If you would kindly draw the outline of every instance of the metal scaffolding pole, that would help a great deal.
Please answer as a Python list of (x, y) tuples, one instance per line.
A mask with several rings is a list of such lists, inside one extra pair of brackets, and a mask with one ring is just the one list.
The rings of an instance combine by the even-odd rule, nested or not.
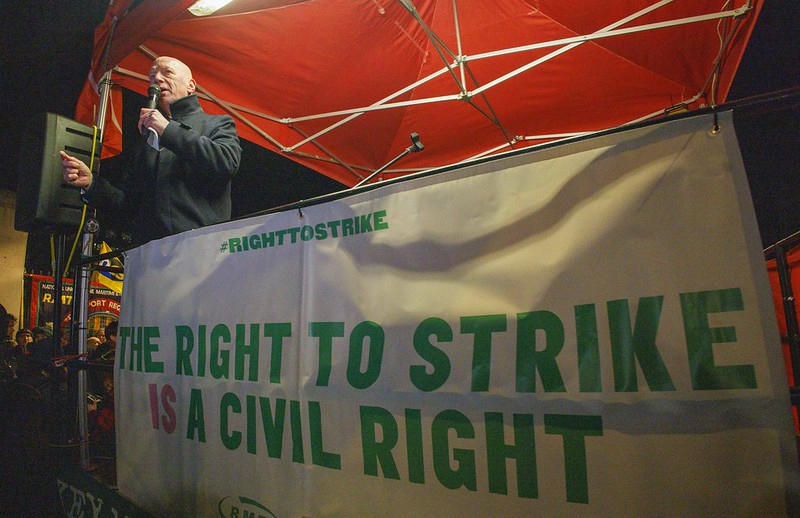
[[(72, 322), (77, 324), (77, 350), (79, 357), (84, 357), (87, 353), (88, 309), (91, 267), (88, 263), (83, 263), (76, 275), (75, 288), (75, 294), (80, 294), (80, 305), (77, 309), (78, 313)], [(88, 445), (88, 411), (86, 403), (87, 399), (87, 373), (86, 369), (79, 369), (78, 374), (78, 388), (77, 392), (78, 402), (78, 419), (80, 442), (80, 454), (81, 468), (86, 469), (90, 468)], [(96, 122), (97, 132), (99, 141), (102, 142), (111, 85), (111, 72), (107, 71), (103, 76), (100, 82), (100, 96)], [(83, 258), (91, 257), (92, 253), (94, 235), (92, 231), (88, 231), (87, 227), (94, 224), (94, 218), (87, 218), (84, 230), (81, 252)]]

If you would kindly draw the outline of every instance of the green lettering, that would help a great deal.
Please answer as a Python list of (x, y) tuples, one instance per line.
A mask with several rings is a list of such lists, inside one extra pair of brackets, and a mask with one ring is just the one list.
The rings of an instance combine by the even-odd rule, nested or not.
[(631, 321), (628, 301), (624, 299), (607, 302), (615, 386), (617, 392), (634, 392), (638, 390), (635, 359), (638, 360), (650, 390), (657, 391), (673, 391), (675, 388), (668, 371), (657, 349), (656, 340), (663, 301), (663, 296), (639, 298), (635, 327), (631, 332)]
[(370, 214), (366, 215), (360, 215), (360, 226), (361, 232), (370, 232), (373, 230), (371, 220), (371, 215)]
[(218, 324), (211, 330), (210, 343), (210, 373), (214, 379), (229, 379), (230, 350), (220, 348), (220, 342), (230, 344), (231, 340), (231, 334), (229, 328), (223, 324)]
[(206, 377), (207, 351), (207, 325), (198, 325), (197, 348), (197, 376), (202, 377)]
[(680, 296), (692, 384), (694, 390), (757, 389), (757, 381), (753, 364), (717, 366), (714, 359), (713, 350), (713, 343), (732, 343), (737, 341), (736, 329), (732, 326), (720, 327), (710, 327), (707, 314), (725, 312), (742, 311), (744, 307), (741, 288), (724, 289), (681, 294)]
[(240, 400), (236, 394), (227, 391), (222, 397), (220, 403), (220, 438), (225, 447), (230, 450), (236, 450), (241, 444), (243, 434), (239, 431), (229, 431), (229, 409), (231, 413), (241, 414), (242, 409)]
[(588, 475), (585, 436), (603, 436), (603, 430), (602, 416), (583, 416), (550, 414), (544, 414), (545, 433), (563, 435), (563, 442), (566, 482), (566, 498), (568, 502), (589, 503), (588, 488)]
[(191, 356), (194, 350), (194, 335), (191, 327), (183, 325), (177, 325), (175, 328), (176, 342), (176, 375), (182, 375), (193, 376), (193, 371), (191, 361)]
[[(516, 392), (535, 392), (536, 386), (536, 372), (539, 372), (545, 392), (562, 392), (566, 391), (555, 357), (563, 350), (565, 336), (563, 324), (555, 314), (549, 311), (542, 310), (525, 313), (518, 313), (516, 384)], [(543, 350), (537, 351), (536, 335), (539, 330), (544, 331), (546, 344)]]
[(347, 236), (355, 234), (354, 223), (353, 218), (347, 218), (342, 221), (342, 237), (347, 237)]
[(410, 482), (421, 484), (425, 483), (424, 462), (424, 452), (422, 436), (421, 410), (417, 409), (405, 409), (406, 435), (406, 445), (408, 460), (408, 477)]
[(204, 410), (201, 391), (198, 389), (191, 389), (190, 393), (188, 421), (186, 438), (191, 440), (195, 439), (202, 443), (206, 442), (204, 419)]
[(489, 390), (492, 340), (492, 333), (497, 332), (505, 332), (507, 328), (506, 315), (485, 315), (461, 318), (461, 332), (474, 334), (472, 362), (472, 372), (471, 391), (476, 392), (484, 392)]
[(286, 235), (287, 231), (286, 229), (281, 229), (274, 232), (277, 238), (277, 245), (279, 246), (283, 246), (284, 244), (284, 236)]
[(321, 414), (321, 410), (319, 402), (309, 400), (308, 405), (310, 436), (311, 454), (313, 464), (333, 469), (341, 469), (341, 460), (340, 455), (324, 451)]
[(272, 458), (281, 458), (286, 406), (286, 400), (279, 398), (275, 400), (275, 410), (273, 414), (269, 398), (259, 397), (263, 425), (268, 456)]
[(281, 384), (281, 377), (283, 342), (284, 338), (291, 337), (291, 323), (288, 322), (284, 323), (268, 323), (264, 324), (264, 337), (271, 338), (272, 340), (270, 364), (270, 383)]
[(595, 304), (578, 305), (574, 307), (578, 358), (579, 392), (602, 392), (602, 385), (597, 321)]
[[(455, 410), (444, 410), (435, 417), (432, 424), (432, 450), (434, 471), (441, 484), (448, 489), (456, 489), (462, 486), (473, 492), (477, 490), (475, 455), (474, 451), (457, 448), (451, 449), (449, 445), (450, 431), (455, 432), (456, 437), (474, 439), (475, 433), (472, 424), (464, 414)], [(452, 452), (452, 459), (456, 467), (451, 466), (451, 450)]]
[(163, 373), (164, 369), (163, 362), (153, 360), (153, 354), (158, 352), (158, 344), (151, 341), (151, 339), (160, 337), (160, 331), (158, 327), (154, 326), (148, 326), (144, 328), (145, 335), (143, 348), (144, 358), (144, 364), (145, 372), (152, 373)]
[(251, 454), (256, 454), (257, 450), (256, 441), (256, 398), (252, 395), (246, 395), (246, 409), (247, 407), (246, 415), (247, 425), (246, 429), (247, 433), (246, 442), (246, 451)]
[(320, 223), (314, 226), (315, 234), (315, 239), (320, 240), (327, 239), (328, 235), (325, 223)]
[(374, 222), (374, 230), (384, 230), (389, 228), (388, 221), (384, 221), (384, 218), (386, 218), (387, 214), (386, 210), (380, 210), (382, 211), (377, 211), (373, 214)]
[(234, 379), (241, 381), (244, 380), (245, 359), (249, 361), (249, 367), (247, 381), (255, 382), (258, 381), (259, 345), (259, 324), (253, 323), (250, 324), (249, 343), (246, 343), (246, 333), (244, 324), (237, 324), (235, 338), (235, 368)]
[(292, 439), (292, 461), (298, 463), (304, 463), (304, 452), (302, 430), (302, 425), (300, 407), (299, 401), (294, 400), (290, 400), (290, 420)]
[(330, 233), (331, 237), (335, 238), (339, 237), (338, 233), (338, 229), (341, 222), (337, 220), (333, 221), (329, 221), (328, 224), (328, 228), (330, 229)]
[[(143, 327), (137, 327), (135, 334), (132, 338), (130, 353), (129, 370), (134, 370), (138, 372), (142, 372), (143, 366), (143, 352), (144, 332)], [(119, 362), (124, 363), (124, 359)]]
[(486, 412), (485, 417), (488, 473), (489, 477), (489, 492), (499, 494), (508, 495), (507, 484), (506, 459), (512, 458), (516, 461), (517, 473), (517, 488), (518, 496), (522, 498), (538, 498), (538, 481), (535, 446), (534, 425), (533, 415), (527, 414), (513, 414), (514, 439), (515, 445), (505, 444), (503, 414), (499, 412)]
[(242, 246), (241, 239), (239, 238), (230, 238), (228, 241), (229, 247), (228, 245), (229, 251), (229, 253), (241, 252), (242, 250)]
[[(392, 454), (392, 449), (396, 446), (399, 434), (397, 424), (392, 414), (387, 410), (379, 407), (361, 406), (360, 411), (363, 462), (365, 475), (378, 477), (378, 466), (380, 466), (385, 478), (399, 480), (400, 476)], [(378, 442), (376, 430), (376, 426), (380, 426), (382, 440)]]
[(318, 338), (319, 344), (318, 374), (316, 384), (318, 386), (328, 386), (332, 368), (332, 357), (333, 337), (344, 337), (344, 322), (309, 322), (309, 336)]
[(415, 331), (413, 339), (414, 347), (416, 351), (422, 359), (428, 361), (433, 368), (432, 373), (428, 373), (425, 365), (412, 365), (409, 370), (410, 379), (413, 385), (419, 390), (429, 392), (439, 388), (448, 380), (451, 370), (451, 366), (449, 358), (446, 353), (431, 343), (430, 337), (434, 336), (438, 342), (453, 342), (453, 333), (451, 327), (445, 320), (434, 317), (430, 317), (421, 322)]
[[(356, 325), (350, 336), (347, 370), (346, 374), (348, 383), (355, 389), (364, 389), (370, 387), (377, 381), (381, 371), (385, 337), (383, 329), (375, 322), (365, 321)], [(369, 340), (366, 370), (362, 373), (360, 369), (363, 359), (364, 341)]]
[(124, 361), (119, 361), (120, 370), (125, 370), (125, 364), (124, 360), (125, 356), (125, 352), (128, 341), (131, 336), (132, 330), (130, 327), (124, 326), (118, 328), (118, 336), (117, 353), (119, 357)]

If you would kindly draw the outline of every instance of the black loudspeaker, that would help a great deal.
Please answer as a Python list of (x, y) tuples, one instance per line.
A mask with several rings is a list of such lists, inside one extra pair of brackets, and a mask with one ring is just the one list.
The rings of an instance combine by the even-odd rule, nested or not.
[[(23, 135), (20, 156), (16, 197), (15, 230), (28, 232), (43, 231), (60, 233), (76, 231), (80, 224), (83, 207), (79, 188), (65, 184), (59, 151), (63, 150), (90, 165), (94, 136), (93, 128), (57, 114), (43, 112), (32, 119)], [(99, 139), (95, 151), (94, 170), (99, 168), (100, 146)]]

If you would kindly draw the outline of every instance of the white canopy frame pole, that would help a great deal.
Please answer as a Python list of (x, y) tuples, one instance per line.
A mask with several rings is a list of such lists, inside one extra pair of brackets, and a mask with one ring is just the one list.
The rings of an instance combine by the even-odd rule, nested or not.
[[(566, 46), (494, 80), (468, 94), (476, 95), (543, 63), (588, 41), (620, 35), (719, 19), (736, 19), (752, 9), (750, 2), (736, 9), (692, 17), (622, 29), (617, 28), (673, 2), (673, 0), (663, 0), (589, 35), (523, 46), (471, 56), (462, 56), (459, 48), (460, 63), (520, 52), (560, 45), (567, 42)], [(554, 135), (517, 136), (514, 141), (530, 141), (534, 140), (547, 141), (583, 136), (603, 129)], [(505, 143), (463, 160), (467, 161), (490, 155), (509, 147), (511, 143)], [(631, 124), (651, 119), (664, 114), (670, 108), (666, 108), (640, 117), (627, 123)], [(686, 106), (700, 99), (703, 95), (702, 91), (679, 104)], [(720, 48), (720, 56), (724, 52), (724, 48)]]
[(424, 104), (460, 99), (460, 94), (449, 95), (439, 97), (393, 103), (388, 103), (388, 101), (412, 90), (418, 86), (422, 85), (447, 72), (457, 65), (453, 64), (415, 82), (367, 107), (349, 109), (308, 116), (286, 118), (281, 121), (288, 124), (309, 120), (314, 120), (342, 115), (350, 114), (352, 115), (318, 132), (304, 140), (286, 148), (290, 151), (336, 128), (367, 112)]
[[(454, 24), (457, 46), (457, 50), (458, 56), (463, 56), (463, 51), (461, 37), (460, 24), (458, 15), (457, 0), (453, 0), (452, 2), (454, 17)], [(466, 89), (466, 79), (465, 66), (463, 60), (459, 60), (459, 69), (461, 77), (461, 83)]]
[[(624, 28), (619, 27), (673, 2), (675, 0), (662, 0), (593, 33), (476, 54), (469, 56), (463, 54), (460, 37), (458, 33), (458, 55), (453, 62), (434, 72), (369, 105), (302, 116), (294, 116), (279, 118), (249, 110), (249, 114), (285, 125), (291, 125), (301, 122), (343, 116), (344, 118), (291, 145), (282, 144), (236, 111), (240, 108), (219, 99), (206, 92), (207, 97), (234, 115), (283, 152), (314, 157), (296, 150), (304, 145), (313, 142), (335, 162), (345, 167), (358, 177), (354, 169), (370, 170), (354, 164), (345, 164), (316, 142), (318, 138), (369, 112), (451, 101), (461, 101), (476, 95), (481, 95), (488, 90), (587, 42), (617, 36), (709, 21), (740, 17), (753, 8), (749, 0), (742, 7), (717, 12)], [(530, 62), (471, 91), (464, 93), (465, 70), (468, 62), (542, 49), (550, 47), (562, 47), (547, 55)], [(459, 93), (395, 102), (390, 101), (447, 73), (452, 74), (456, 67), (460, 68), (461, 81), (456, 81)], [(548, 140), (549, 136), (516, 136), (512, 142), (492, 149), (500, 149), (520, 140)], [(641, 117), (632, 122), (644, 120), (663, 114), (663, 109)], [(117, 68), (118, 73), (143, 78), (137, 74)], [(583, 132), (578, 132), (573, 135), (595, 132), (608, 128), (594, 128)], [(414, 6), (407, 0), (399, 0), (408, 9)], [(140, 47), (147, 55), (156, 56), (150, 50)], [(691, 98), (696, 100), (703, 96), (701, 92)], [(456, 31), (458, 32), (458, 19), (456, 14)], [(490, 154), (494, 151), (490, 150), (480, 155)], [(304, 135), (298, 128), (294, 128), (299, 134)], [(683, 101), (681, 106), (693, 101)]]
[[(629, 125), (644, 121), (687, 107), (702, 98), (708, 85), (710, 78), (702, 90), (691, 97), (682, 101), (676, 105), (660, 110), (649, 113), (628, 122), (622, 125)], [(686, 23), (697, 23), (697, 21), (737, 19), (753, 8), (749, 1), (741, 7), (737, 9), (725, 11), (718, 13), (682, 19), (682, 20), (693, 20)], [(538, 141), (550, 141), (581, 136), (597, 131), (602, 131), (602, 128), (589, 131), (558, 135), (530, 135), (517, 137), (521, 140), (528, 141), (540, 140)], [(714, 68), (712, 75), (716, 74), (726, 47), (730, 40), (727, 41), (720, 37), (720, 47), (717, 58), (714, 63)], [(508, 147), (504, 144), (483, 152), (466, 160), (470, 160), (492, 154)], [(660, 29), (665, 24), (675, 25), (674, 22), (663, 22), (660, 24), (650, 24)], [(471, 57), (472, 59), (481, 58), (486, 55), (500, 55), (496, 52)], [(651, 7), (659, 7), (673, 0), (664, 0), (660, 4), (656, 4)], [(621, 32), (612, 30), (607, 32)], [(571, 45), (572, 48), (577, 45)], [(602, 30), (595, 34), (601, 33)], [(712, 97), (714, 93), (712, 90)]]
[[(592, 41), (602, 35), (606, 37), (619, 27), (673, 2), (673, 0), (663, 0), (658, 2), (601, 29), (590, 35), (582, 36), (561, 48), (511, 72), (502, 76), (471, 92), (472, 95), (489, 89), (497, 85), (563, 53), (573, 49), (589, 41)], [(486, 53), (474, 56), (468, 60), (482, 59), (485, 57), (495, 57), (506, 54), (506, 51), (497, 51), (499, 52)], [(519, 47), (515, 49), (521, 49), (534, 50), (535, 45)], [(547, 42), (548, 46), (560, 40), (555, 40), (555, 42)], [(510, 51), (514, 49), (506, 49)]]
[[(454, 82), (458, 87), (462, 95), (466, 95), (466, 85), (464, 82), (464, 67), (459, 58), (460, 54), (452, 51), (444, 42), (426, 23), (415, 7), (412, 0), (399, 0), (400, 4), (410, 13), (412, 17), (419, 25), (429, 40), (431, 45), (445, 65), (445, 69), (449, 72)], [(453, 71), (454, 66), (447, 66), (448, 60), (444, 54), (449, 55), (449, 58), (459, 64), (459, 68), (461, 72), (461, 83)], [(456, 24), (455, 30), (457, 39), (461, 38), (457, 24), (457, 12), (455, 12)], [(453, 5), (455, 9), (455, 0)]]
[[(91, 269), (89, 264), (82, 264), (76, 280), (75, 292), (81, 294), (77, 317), (72, 320), (79, 323), (77, 330), (77, 351), (80, 358), (87, 354), (87, 340), (89, 293)], [(89, 458), (88, 443), (87, 372), (84, 368), (78, 371), (77, 404), (78, 422), (80, 445), (80, 462), (83, 469), (89, 469), (91, 465)], [(111, 72), (107, 71), (102, 77), (100, 84), (98, 109), (95, 124), (97, 129), (98, 141), (102, 143), (111, 85)], [(94, 241), (94, 235), (90, 232), (84, 231), (81, 252), (83, 258), (91, 257)]]
[[(246, 125), (265, 139), (277, 147), (283, 149), (283, 146), (275, 139), (245, 117), (238, 113), (234, 107), (229, 103), (215, 96), (201, 85), (196, 85), (197, 92), (202, 94), (207, 98), (240, 120)], [(115, 69), (118, 73), (141, 79), (149, 83), (150, 79), (142, 75), (116, 67)], [(143, 45), (139, 45), (139, 50), (151, 59), (155, 60), (159, 55)], [(280, 120), (275, 118), (265, 117), (276, 122), (280, 122)]]
[[(606, 33), (616, 28), (626, 24), (666, 5), (673, 2), (673, 0), (662, 0), (597, 31), (594, 34)], [(561, 48), (506, 75), (508, 79), (519, 74), (552, 59), (581, 45), (586, 41), (576, 42)], [(520, 141), (525, 141), (534, 140), (527, 136), (516, 136), (506, 143), (485, 151), (469, 159), (490, 155), (503, 149), (507, 148)], [(490, 88), (506, 80), (504, 76), (481, 87), (470, 93), (470, 95), (481, 94)], [(552, 140), (555, 138), (560, 139), (573, 137), (583, 133), (572, 133), (557, 137), (549, 137), (541, 136), (535, 140)], [(508, 140), (507, 132), (503, 131), (507, 138)], [(466, 58), (461, 61), (466, 61)]]
[[(292, 154), (292, 150), (288, 149), (276, 139), (241, 113), (244, 112), (278, 123), (284, 122), (281, 119), (247, 109), (222, 100), (198, 83), (196, 87), (199, 95), (216, 104), (238, 120), (250, 128), (265, 140), (284, 152)], [(315, 142), (316, 146), (329, 157), (329, 161), (336, 163), (349, 171), (358, 178), (363, 177), (355, 171), (354, 166), (345, 162), (320, 144)], [(149, 77), (116, 66), (114, 71), (119, 74), (139, 79), (149, 82)], [(152, 59), (157, 58), (157, 54), (141, 44), (139, 50)], [(292, 128), (303, 137), (308, 136), (298, 128)], [(313, 155), (306, 155), (313, 158), (323, 159)]]
[[(305, 156), (313, 159), (335, 163), (350, 171), (354, 175), (360, 179), (364, 177), (355, 170), (359, 169), (368, 170), (368, 168), (346, 163), (319, 143), (314, 143), (323, 153), (327, 154), (329, 158), (311, 154), (294, 152), (286, 147), (243, 114), (243, 113), (280, 124), (284, 121), (279, 118), (255, 111), (249, 108), (222, 100), (198, 84), (198, 96), (215, 103), (254, 131), (266, 141), (285, 153)], [(113, 72), (122, 76), (129, 77), (149, 83), (149, 78), (139, 73), (120, 67), (114, 67)], [(140, 46), (139, 50), (149, 56), (154, 58), (155, 54), (144, 46)], [(298, 128), (292, 128), (303, 137), (308, 136)]]
[[(464, 57), (466, 61), (495, 57), (503, 55), (554, 46), (567, 45), (564, 49), (559, 49), (558, 53), (572, 49), (583, 43), (600, 39), (677, 26), (697, 23), (725, 18), (734, 18), (740, 16), (751, 8), (748, 4), (738, 9), (662, 22), (619, 29), (611, 29), (605, 28), (591, 34), (557, 40), (497, 51), (484, 53), (469, 57)], [(470, 94), (475, 94), (493, 87), (540, 64), (542, 60), (550, 59), (549, 55), (519, 68), (492, 81)], [(616, 27), (625, 23), (629, 17), (609, 26)], [(637, 15), (643, 15), (653, 9), (649, 9), (638, 12)], [(659, 4), (669, 3), (673, 0), (665, 0)], [(651, 7), (660, 6), (658, 3)]]
[(458, 12), (457, 0), (452, 0), (454, 31), (456, 39), (457, 49), (456, 53), (452, 52), (438, 35), (427, 25), (413, 5), (412, 0), (399, 0), (406, 7), (421, 27), (444, 63), (448, 66), (440, 47), (444, 49), (458, 65), (460, 76), (460, 82), (453, 73), (450, 74), (458, 87), (460, 94), (460, 99), (466, 102), (500, 129), (506, 139), (507, 144), (512, 147), (516, 140), (498, 118), (488, 97), (482, 93), (478, 94), (486, 105), (486, 110), (477, 105), (469, 94), (466, 81), (467, 73), (475, 86), (479, 84), (476, 78), (465, 61), (462, 42)]
[[(523, 73), (564, 52), (590, 41), (641, 32), (726, 18), (734, 18), (742, 15), (752, 8), (749, 3), (740, 8), (662, 22), (625, 28), (602, 29), (594, 33), (516, 47), (462, 57), (465, 62), (552, 47), (566, 47), (556, 51), (551, 55), (535, 60), (472, 91), (467, 95), (476, 95)], [(283, 118), (281, 122), (288, 124), (309, 120), (314, 120), (345, 115), (353, 115), (323, 129), (306, 139), (286, 148), (292, 150), (368, 112), (444, 101), (461, 100), (460, 93), (393, 103), (387, 102), (418, 86), (428, 82), (458, 66), (461, 61), (456, 61), (442, 69), (368, 106), (340, 110), (311, 115)], [(607, 27), (617, 27), (671, 2), (674, 0), (664, 0), (617, 22)]]

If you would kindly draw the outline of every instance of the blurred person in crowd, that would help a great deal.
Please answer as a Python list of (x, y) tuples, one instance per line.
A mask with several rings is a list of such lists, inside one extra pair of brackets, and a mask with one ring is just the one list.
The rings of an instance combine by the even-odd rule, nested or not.
[(20, 361), (24, 360), (30, 353), (29, 347), (33, 340), (30, 329), (23, 328), (16, 332), (14, 339), (0, 349), (0, 376), (4, 379), (11, 379), (15, 378)]
[(87, 352), (90, 356), (92, 354), (102, 341), (99, 337), (95, 336), (91, 336), (87, 338)]
[(53, 337), (53, 332), (51, 327), (45, 325), (35, 327), (32, 332), (33, 336), (33, 342), (29, 347), (30, 353), (29, 360), (43, 367), (50, 367), (54, 358), (60, 355), (57, 349), (57, 345)]
[(72, 432), (68, 424), (68, 408), (67, 397), (68, 387), (66, 369), (63, 365), (62, 352), (59, 339), (54, 336), (53, 329), (50, 325), (42, 325), (34, 328), (32, 332), (34, 341), (29, 348), (31, 352), (19, 366), (18, 375), (23, 372), (31, 379), (40, 379), (41, 386), (40, 390), (47, 393), (47, 407), (45, 413), (50, 440), (58, 444), (65, 444), (70, 440)]
[(117, 321), (111, 321), (106, 326), (103, 334), (106, 339), (96, 347), (93, 354), (89, 356), (89, 360), (110, 359), (113, 361), (114, 356), (113, 356), (116, 346), (116, 337), (118, 325)]
[(14, 315), (9, 313), (5, 313), (1, 319), (0, 317), (0, 336), (4, 340), (12, 340), (14, 336), (16, 325), (17, 327), (17, 317)]
[(0, 380), (10, 380), (14, 378), (16, 369), (15, 356), (16, 344), (13, 337), (13, 332), (16, 321), (16, 317), (3, 311), (0, 315)]
[(15, 324), (16, 318), (12, 315), (7, 313), (4, 308), (0, 304), (0, 380), (6, 381), (15, 378), (15, 366), (13, 363), (14, 350), (16, 345), (13, 339), (13, 330), (12, 317)]
[(2, 312), (0, 315), (0, 355), (11, 351), (15, 347), (14, 336), (14, 328), (16, 327), (17, 319), (13, 314)]
[(113, 385), (113, 366), (115, 355), (117, 331), (118, 327), (117, 321), (111, 321), (106, 325), (105, 330), (106, 340), (98, 345), (88, 356), (89, 361), (95, 363), (95, 367), (89, 371), (89, 388), (92, 393), (105, 398), (109, 398), (113, 393), (113, 389), (109, 391), (108, 386), (109, 382)]
[(15, 315), (8, 313), (3, 313), (0, 317), (0, 355), (12, 354), (17, 345), (15, 339), (15, 329), (17, 325), (17, 318)]
[(61, 335), (60, 344), (61, 351), (63, 355), (73, 355), (77, 353), (77, 349), (72, 347), (71, 338), (71, 330), (66, 326), (62, 331)]
[(33, 336), (31, 330), (27, 328), (23, 328), (16, 332), (15, 339), (16, 346), (15, 351), (15, 356), (24, 355), (30, 354), (30, 345), (33, 341)]

